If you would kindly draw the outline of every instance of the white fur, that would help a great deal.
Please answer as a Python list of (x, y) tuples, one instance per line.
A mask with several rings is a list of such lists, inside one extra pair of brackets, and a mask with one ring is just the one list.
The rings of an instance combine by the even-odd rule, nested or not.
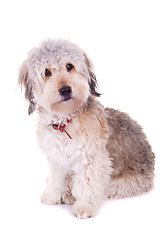
[[(76, 126), (73, 125), (78, 125), (76, 117), (75, 116), (71, 126), (68, 125), (68, 130), (73, 139), (71, 140), (63, 133), (52, 130), (50, 126), (48, 126), (40, 120), (38, 126), (38, 141), (42, 150), (45, 152), (48, 160), (50, 172), (47, 186), (41, 197), (42, 201), (48, 204), (54, 204), (59, 203), (62, 201), (68, 203), (68, 192), (73, 194), (70, 203), (73, 204), (73, 196), (76, 202), (72, 211), (76, 216), (83, 218), (95, 215), (105, 195), (105, 191), (110, 179), (111, 170), (111, 162), (106, 150), (106, 139), (99, 139), (97, 142), (97, 135), (95, 140), (91, 137), (85, 138), (84, 135), (76, 134), (72, 133)], [(71, 182), (67, 181), (66, 177), (68, 174), (71, 178)], [(46, 119), (46, 123), (52, 120), (50, 119)], [(85, 131), (88, 136), (90, 131)]]

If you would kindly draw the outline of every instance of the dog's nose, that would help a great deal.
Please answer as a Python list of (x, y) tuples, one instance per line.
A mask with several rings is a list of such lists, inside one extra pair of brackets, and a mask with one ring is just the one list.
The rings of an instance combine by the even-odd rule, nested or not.
[(62, 86), (59, 90), (60, 95), (64, 97), (69, 97), (71, 95), (72, 91), (71, 87), (67, 85), (63, 85), (65, 86)]

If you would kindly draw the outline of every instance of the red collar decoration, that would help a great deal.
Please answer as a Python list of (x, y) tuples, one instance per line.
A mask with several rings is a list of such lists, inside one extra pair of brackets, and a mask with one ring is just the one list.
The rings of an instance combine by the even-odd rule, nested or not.
[(58, 123), (60, 124), (55, 123), (48, 125), (53, 127), (52, 128), (55, 130), (60, 130), (61, 132), (65, 132), (67, 136), (71, 139), (73, 138), (69, 135), (69, 134), (65, 129), (65, 127), (73, 120), (70, 118), (65, 119), (63, 122)]

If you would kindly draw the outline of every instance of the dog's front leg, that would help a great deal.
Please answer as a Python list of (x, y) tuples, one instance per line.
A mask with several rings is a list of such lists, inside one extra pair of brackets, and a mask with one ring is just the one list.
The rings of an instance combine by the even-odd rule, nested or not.
[(41, 201), (47, 204), (60, 204), (62, 200), (62, 196), (64, 191), (65, 191), (65, 170), (62, 169), (62, 165), (61, 167), (58, 163), (50, 163), (49, 161), (49, 175), (47, 181), (47, 185), (43, 192), (41, 196)]
[(82, 167), (82, 166), (78, 168), (78, 170), (74, 176), (72, 193), (74, 197), (76, 200), (75, 204), (73, 206), (72, 213), (79, 218), (83, 219), (95, 216), (103, 200), (104, 200), (105, 190), (110, 178), (110, 167), (109, 167), (104, 164), (100, 164), (105, 162), (103, 158), (102, 161), (96, 162), (98, 161), (90, 161)]

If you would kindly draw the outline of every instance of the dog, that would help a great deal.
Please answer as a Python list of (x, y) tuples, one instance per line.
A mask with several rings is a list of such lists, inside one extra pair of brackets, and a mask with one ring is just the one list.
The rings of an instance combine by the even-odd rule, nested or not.
[(41, 202), (48, 204), (73, 204), (72, 210), (72, 214), (81, 219), (92, 217), (96, 215), (103, 201), (107, 198), (124, 198), (134, 196), (151, 190), (153, 186), (155, 157), (150, 145), (142, 129), (137, 122), (132, 119), (125, 113), (109, 108), (104, 108), (97, 99), (101, 95), (97, 89), (97, 82), (92, 63), (85, 52), (76, 45), (67, 40), (59, 39), (60, 40), (48, 39), (47, 41), (43, 41), (39, 46), (32, 49), (20, 68), (18, 82), (25, 91), (25, 97), (29, 102), (29, 106), (28, 113), (30, 114), (37, 110), (38, 114), (37, 137), (40, 147), (45, 154), (49, 165), (49, 174), (45, 189), (41, 196)]

